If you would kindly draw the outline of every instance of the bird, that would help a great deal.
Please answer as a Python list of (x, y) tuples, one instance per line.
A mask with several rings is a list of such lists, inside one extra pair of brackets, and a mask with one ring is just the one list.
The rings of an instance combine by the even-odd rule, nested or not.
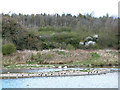
[(64, 66), (65, 69), (67, 69), (67, 66)]
[(58, 66), (58, 68), (62, 68), (62, 66)]
[(10, 73), (9, 71), (8, 74)]

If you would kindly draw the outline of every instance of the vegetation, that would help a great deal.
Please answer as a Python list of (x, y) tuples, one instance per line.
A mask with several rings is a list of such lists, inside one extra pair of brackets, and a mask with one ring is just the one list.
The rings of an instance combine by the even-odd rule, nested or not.
[(10, 43), (9, 44), (3, 45), (2, 48), (3, 55), (6, 55), (11, 54), (16, 52), (16, 48), (14, 44)]
[(71, 50), (75, 50), (75, 48), (70, 44), (68, 44), (66, 48), (66, 49)]
[(55, 52), (60, 55), (65, 55), (65, 52), (63, 51), (56, 50)]
[[(94, 17), (90, 14), (88, 14), (84, 15), (80, 14), (77, 16), (73, 16), (70, 14), (64, 14), (61, 16), (57, 14), (53, 15), (42, 14), (38, 14), (34, 15), (35, 14), (30, 15), (18, 14), (20, 15), (14, 14), (11, 15), (11, 16), (8, 14), (2, 14), (3, 17), (2, 22), (3, 22), (2, 25), (3, 33), (2, 31), (3, 44), (10, 43), (14, 43), (18, 51), (19, 50), (23, 50), (27, 49), (32, 50), (54, 49), (54, 48), (69, 49), (68, 46), (72, 47), (72, 49), (92, 49), (111, 48), (118, 49), (118, 29), (117, 24), (118, 18), (110, 17), (108, 15), (101, 17), (98, 18)], [(84, 41), (86, 37), (95, 35), (96, 33), (99, 37), (99, 38), (96, 45), (92, 45), (86, 48), (82, 46), (78, 45), (80, 41)]]
[(96, 53), (90, 53), (93, 59), (94, 58), (96, 59), (100, 57), (100, 55), (95, 52)]
[(48, 51), (43, 51), (39, 52), (41, 51), (36, 52), (32, 51), (28, 52), (22, 51), (19, 53), (16, 52), (14, 55), (9, 55), (8, 57), (8, 55), (3, 57), (3, 62), (2, 62), (4, 67), (6, 67), (10, 66), (11, 68), (17, 65), (23, 65), (25, 66), (27, 64), (36, 66), (35, 69), (37, 66), (35, 65), (49, 65), (51, 68), (51, 65), (55, 65), (53, 66), (58, 67), (61, 63), (61, 66), (78, 67), (95, 67), (112, 66), (118, 66), (118, 57), (117, 50), (106, 51), (104, 50), (89, 50), (91, 51), (83, 50), (78, 51), (80, 50), (63, 51), (57, 50), (49, 50), (51, 51), (46, 50)]
[[(2, 41), (2, 51), (4, 56), (3, 58), (3, 62), (2, 62), (4, 66), (8, 66), (12, 64), (16, 65), (17, 64), (64, 64), (72, 66), (94, 66), (99, 65), (97, 66), (110, 65), (118, 65), (118, 63), (117, 58), (115, 53), (108, 53), (112, 56), (107, 55), (105, 56), (98, 52), (91, 52), (92, 50), (103, 49), (119, 49), (118, 44), (118, 36), (120, 36), (118, 32), (118, 24), (119, 18), (109, 17), (109, 15), (108, 15), (101, 17), (96, 18), (89, 14), (84, 15), (80, 14), (76, 16), (72, 16), (71, 14), (66, 14), (61, 15), (57, 14), (53, 15), (41, 14), (33, 14), (29, 15), (19, 14), (11, 14), (13, 15), (6, 14), (2, 14), (2, 33), (2, 40), (0, 40), (1, 43)], [(86, 43), (89, 41), (93, 42), (86, 47)], [(79, 52), (80, 49), (85, 49), (86, 51), (82, 50), (84, 51)], [(94, 37), (96, 34), (98, 37), (96, 40)], [(59, 49), (55, 51), (51, 51), (55, 49)], [(91, 38), (87, 39), (85, 38), (91, 37), (93, 38)], [(89, 54), (87, 52), (90, 50)], [(101, 52), (105, 54), (107, 53), (103, 52)], [(64, 49), (64, 51), (61, 50)], [(15, 51), (18, 50), (17, 52)]]

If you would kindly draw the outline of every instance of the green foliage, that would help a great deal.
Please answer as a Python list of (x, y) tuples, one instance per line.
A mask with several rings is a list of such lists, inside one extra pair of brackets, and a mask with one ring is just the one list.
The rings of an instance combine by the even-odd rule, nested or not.
[(71, 32), (72, 30), (72, 28), (68, 27), (59, 27), (58, 30), (58, 32)]
[[(95, 40), (92, 41), (97, 41), (97, 45), (91, 46), (88, 48), (86, 49), (90, 49), (109, 48), (113, 48), (118, 49), (118, 40), (117, 21), (120, 19), (114, 19), (116, 18), (109, 17), (109, 15), (103, 17), (97, 18), (94, 17), (90, 14), (88, 14), (84, 15), (80, 14), (77, 16), (73, 16), (70, 14), (64, 14), (61, 16), (57, 14), (58, 15), (49, 15), (45, 14), (37, 15), (31, 14), (33, 15), (13, 14), (11, 15), (3, 14), (2, 23), (2, 32), (3, 44), (10, 43), (16, 44), (15, 45), (18, 50), (22, 50), (27, 49), (34, 50), (49, 49), (58, 48), (65, 49), (68, 44), (72, 45), (75, 49), (80, 49), (78, 48), (84, 49), (84, 47), (83, 46), (79, 46), (79, 42), (85, 39), (86, 37), (95, 35), (96, 33), (99, 37), (98, 40), (93, 39)], [(25, 22), (23, 23), (21, 25), (21, 22)]]
[(40, 26), (43, 27), (45, 26), (45, 22), (43, 18), (40, 23)]
[(84, 72), (88, 72), (90, 70), (80, 70), (78, 71)]
[(38, 36), (37, 32), (36, 32), (32, 30), (26, 30), (28, 29), (24, 28), (23, 27), (18, 21), (17, 22), (15, 18), (5, 16), (4, 18), (3, 16), (2, 23), (3, 21), (2, 26), (2, 32), (3, 44), (11, 42), (12, 43), (14, 43), (17, 49), (22, 50), (26, 49), (35, 50), (41, 49), (40, 45), (41, 45), (39, 38), (38, 40)]
[(50, 31), (61, 32), (65, 31), (63, 32), (71, 32), (72, 30), (72, 28), (68, 27), (55, 27), (51, 26), (47, 26), (45, 27), (40, 27), (38, 31), (40, 32), (41, 31)]
[(56, 29), (53, 27), (48, 26), (46, 27), (40, 27), (38, 31), (54, 31)]
[(92, 58), (96, 59), (100, 57), (100, 55), (95, 52), (91, 53), (90, 53), (92, 57)]
[(109, 30), (105, 30), (104, 32), (100, 32), (99, 35), (100, 36), (99, 39), (98, 44), (103, 47), (106, 48), (113, 48), (118, 49), (118, 38), (117, 34), (118, 36), (118, 31), (117, 30), (113, 31)]
[(7, 55), (12, 54), (16, 52), (16, 46), (14, 44), (10, 43), (8, 44), (6, 44), (2, 46), (2, 51), (3, 55)]
[(77, 33), (73, 32), (68, 33), (70, 32), (61, 32), (63, 33), (55, 34), (55, 35), (51, 37), (53, 41), (57, 42), (58, 43), (63, 43), (63, 47), (61, 47), (62, 49), (64, 47), (65, 49), (66, 47), (67, 46), (65, 45), (70, 44), (76, 48), (80, 47), (79, 46), (79, 41), (81, 40), (81, 36)]
[(65, 55), (65, 52), (63, 51), (56, 50), (55, 52), (60, 55)]
[(75, 50), (75, 48), (70, 44), (68, 44), (66, 48), (68, 50)]
[[(48, 49), (53, 46), (50, 46), (50, 44), (46, 42), (43, 42), (41, 46), (42, 47), (42, 49)], [(53, 47), (54, 47), (54, 46)]]
[(19, 38), (24, 36), (25, 33), (26, 35), (25, 29), (20, 25), (21, 24), (17, 22), (15, 18), (14, 19), (10, 17), (6, 16), (2, 18), (2, 33), (3, 43), (6, 43), (11, 42), (15, 44), (16, 45), (17, 45)]

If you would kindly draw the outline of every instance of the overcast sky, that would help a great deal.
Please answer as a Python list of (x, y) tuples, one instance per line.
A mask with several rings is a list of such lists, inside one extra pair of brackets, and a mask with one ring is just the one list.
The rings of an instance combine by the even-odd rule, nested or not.
[(73, 15), (78, 15), (80, 13), (84, 14), (89, 13), (89, 14), (92, 13), (97, 17), (101, 16), (106, 15), (107, 12), (110, 16), (118, 16), (118, 1), (120, 0), (1, 0), (0, 3), (0, 12), (9, 13), (7, 12), (11, 11), (11, 13), (17, 13), (30, 14), (34, 13), (35, 14), (45, 13), (50, 14), (54, 14), (56, 13), (61, 14), (65, 13), (65, 14), (69, 13)]

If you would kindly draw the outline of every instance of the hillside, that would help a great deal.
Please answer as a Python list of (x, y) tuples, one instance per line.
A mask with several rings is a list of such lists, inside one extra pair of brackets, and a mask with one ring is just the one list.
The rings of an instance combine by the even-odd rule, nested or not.
[[(28, 15), (18, 14), (20, 15), (14, 14), (10, 15), (6, 14), (3, 14), (2, 23), (2, 42), (3, 62), (3, 67), (12, 68), (18, 67), (15, 65), (24, 64), (22, 65), (31, 64), (39, 64), (43, 65), (45, 64), (56, 65), (56, 66), (60, 64), (65, 65), (72, 67), (72, 66), (89, 67), (95, 67), (114, 66), (118, 66), (118, 56), (117, 58), (118, 53), (117, 49), (119, 49), (118, 44), (118, 33), (117, 18), (109, 17), (109, 15), (97, 18), (92, 16), (88, 14), (87, 15), (83, 15), (79, 14), (78, 16), (73, 16), (69, 14), (60, 16), (58, 15), (48, 15), (44, 14), (38, 15)], [(37, 66), (32, 66), (35, 67)]]
[[(58, 15), (48, 15), (44, 14), (36, 15), (25, 15), (21, 14), (17, 15), (18, 14), (12, 14), (11, 16), (6, 14), (3, 14), (3, 23), (2, 27), (3, 31), (2, 32), (3, 44), (10, 43), (14, 43), (18, 50), (26, 50), (24, 49), (33, 50), (53, 49), (55, 48), (68, 49), (70, 46), (71, 48), (69, 49), (98, 49), (111, 48), (118, 49), (118, 33), (117, 18), (109, 17), (109, 15), (104, 16), (102, 17), (96, 18), (91, 15), (88, 14), (86, 15), (79, 14), (78, 16), (73, 16), (69, 14), (63, 15), (61, 16), (57, 14)], [(97, 35), (98, 37), (97, 43), (95, 40), (87, 40), (90, 41), (95, 41), (95, 46), (85, 47), (86, 38), (89, 37), (94, 37), (92, 36)], [(84, 46), (80, 46), (79, 42), (83, 42), (84, 44)]]

